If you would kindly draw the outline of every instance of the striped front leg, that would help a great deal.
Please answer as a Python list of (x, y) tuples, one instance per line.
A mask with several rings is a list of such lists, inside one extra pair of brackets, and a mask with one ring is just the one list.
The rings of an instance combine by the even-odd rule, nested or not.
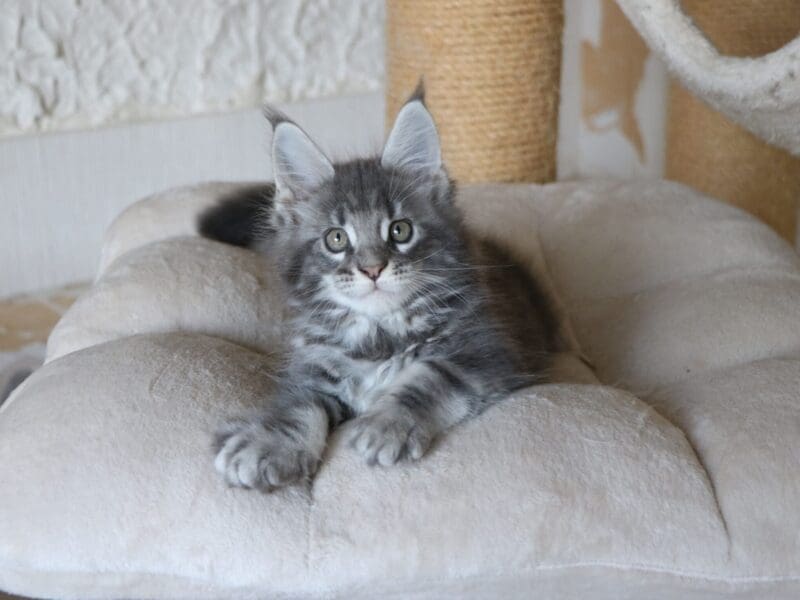
[(444, 360), (426, 359), (414, 362), (404, 369), (386, 389), (384, 395), (366, 412), (357, 418), (349, 425), (351, 445), (364, 457), (368, 464), (391, 465), (402, 459), (416, 460), (422, 457), (436, 436), (441, 432), (471, 415), (474, 394), (458, 369)]

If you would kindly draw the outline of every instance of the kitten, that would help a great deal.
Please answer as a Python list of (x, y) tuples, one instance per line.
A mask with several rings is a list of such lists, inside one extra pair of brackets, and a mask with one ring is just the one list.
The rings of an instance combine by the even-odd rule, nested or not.
[(266, 111), (273, 128), (274, 184), (252, 187), (206, 211), (199, 219), (200, 233), (212, 239), (256, 249), (273, 259), (287, 286), (292, 317), (288, 324), (292, 347), (275, 396), (260, 413), (228, 423), (217, 433), (215, 466), (230, 485), (267, 491), (312, 477), (321, 461), (329, 431), (349, 419), (350, 444), (370, 464), (390, 465), (402, 459), (419, 460), (438, 435), (455, 424), (472, 417), (518, 388), (540, 381), (556, 336), (555, 325), (543, 295), (531, 277), (497, 246), (469, 241), (454, 201), (455, 188), (442, 163), (437, 131), (420, 88), (401, 109), (380, 157), (333, 164), (303, 130), (278, 111)]

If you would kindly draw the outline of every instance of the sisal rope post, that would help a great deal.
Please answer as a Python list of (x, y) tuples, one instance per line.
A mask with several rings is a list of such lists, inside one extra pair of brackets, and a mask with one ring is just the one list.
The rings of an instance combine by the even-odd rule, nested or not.
[[(686, 183), (705, 193), (731, 203), (761, 218), (791, 243), (795, 242), (798, 201), (800, 197), (800, 160), (783, 150), (767, 144), (703, 103), (673, 81), (670, 88), (665, 177)], [(790, 0), (682, 0), (684, 10), (722, 54), (741, 56), (759, 56), (778, 49), (797, 35), (800, 30), (800, 1)]]
[(387, 7), (387, 124), (391, 123), (422, 75), (425, 82), (427, 103), (437, 123), (441, 139), (443, 156), (451, 175), (460, 182), (551, 182), (556, 176), (556, 148), (563, 17), (562, 0), (389, 0)]

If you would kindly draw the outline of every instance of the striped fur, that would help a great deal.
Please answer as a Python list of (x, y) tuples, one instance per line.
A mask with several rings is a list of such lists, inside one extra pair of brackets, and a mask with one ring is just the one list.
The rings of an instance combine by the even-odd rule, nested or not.
[[(393, 147), (393, 158), (405, 151), (422, 153), (403, 166), (379, 157), (331, 165), (332, 177), (319, 176), (328, 166), (312, 164), (302, 177), (292, 178), (310, 161), (328, 160), (298, 137), (280, 158), (287, 171), (275, 178), (279, 185), (247, 190), (241, 197), (227, 199), (201, 217), (200, 229), (207, 237), (254, 248), (273, 259), (287, 286), (293, 316), (289, 325), (293, 343), (277, 397), (267, 408), (247, 418), (227, 424), (218, 434), (216, 467), (230, 484), (268, 491), (312, 476), (322, 457), (328, 432), (347, 420), (351, 443), (369, 464), (390, 465), (401, 459), (419, 459), (437, 435), (459, 422), (476, 415), (517, 388), (539, 381), (556, 331), (546, 303), (535, 282), (504, 251), (484, 242), (469, 241), (454, 201), (455, 187), (440, 164), (430, 164), (438, 155), (438, 138)], [(323, 238), (332, 227), (345, 230), (350, 243), (344, 252), (330, 252)], [(406, 243), (393, 242), (387, 227), (399, 218), (412, 223), (413, 235)], [(370, 265), (386, 265), (375, 281), (361, 269)], [(410, 131), (425, 133), (426, 122), (413, 124)], [(393, 137), (407, 135), (396, 123)], [(304, 136), (299, 128), (283, 137)], [(289, 123), (281, 114), (278, 127)], [(411, 118), (420, 119), (417, 106)]]

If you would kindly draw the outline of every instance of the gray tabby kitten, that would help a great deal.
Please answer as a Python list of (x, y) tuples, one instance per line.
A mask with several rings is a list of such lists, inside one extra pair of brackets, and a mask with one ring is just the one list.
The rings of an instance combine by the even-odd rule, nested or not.
[(369, 464), (391, 465), (402, 459), (419, 460), (439, 433), (478, 414), (514, 390), (540, 380), (556, 331), (543, 295), (527, 273), (498, 248), (469, 241), (454, 201), (454, 186), (442, 164), (438, 134), (420, 90), (402, 107), (380, 157), (333, 164), (303, 130), (280, 113), (267, 111), (274, 130), (273, 153), (275, 184), (246, 190), (240, 197), (224, 201), (200, 217), (200, 232), (213, 239), (258, 249), (274, 260), (285, 281), (293, 315), (289, 324), (292, 347), (274, 399), (260, 413), (226, 424), (217, 435), (215, 467), (230, 485), (267, 491), (312, 477), (321, 461), (330, 430), (349, 419), (349, 440)]

